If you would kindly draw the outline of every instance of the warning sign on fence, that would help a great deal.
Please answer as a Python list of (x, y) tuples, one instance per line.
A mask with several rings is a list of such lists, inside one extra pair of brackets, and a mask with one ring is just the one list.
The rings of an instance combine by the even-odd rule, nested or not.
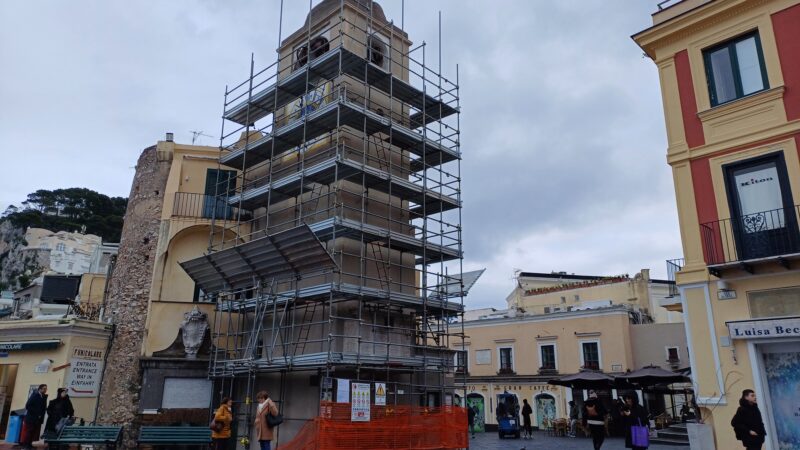
[(369, 383), (352, 383), (351, 402), (351, 421), (367, 422), (370, 421), (370, 405), (371, 401), (370, 388), (371, 387)]
[(386, 405), (386, 383), (375, 383), (375, 405), (384, 406)]

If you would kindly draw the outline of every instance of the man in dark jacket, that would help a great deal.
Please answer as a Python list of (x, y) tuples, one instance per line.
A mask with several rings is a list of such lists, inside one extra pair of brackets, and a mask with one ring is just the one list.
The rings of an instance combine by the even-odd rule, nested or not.
[(476, 415), (474, 407), (468, 405), (467, 407), (469, 432), (471, 432), (472, 438), (475, 438), (475, 417)]
[(41, 384), (36, 391), (31, 394), (25, 405), (26, 413), (24, 420), (24, 432), (20, 440), (20, 445), (25, 449), (32, 449), (34, 441), (38, 440), (41, 427), (44, 421), (47, 405), (47, 385)]
[(743, 391), (742, 396), (739, 402), (740, 406), (737, 411), (732, 420), (731, 425), (734, 429), (737, 440), (740, 440), (745, 448), (749, 450), (760, 450), (765, 440), (766, 432), (761, 415), (756, 400), (756, 396), (753, 390), (747, 389)]

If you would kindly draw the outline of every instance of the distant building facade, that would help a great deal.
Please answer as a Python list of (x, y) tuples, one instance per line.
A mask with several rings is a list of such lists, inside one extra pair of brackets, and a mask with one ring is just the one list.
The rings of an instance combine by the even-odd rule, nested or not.
[(99, 236), (74, 232), (61, 231), (55, 232), (40, 228), (28, 228), (25, 234), (28, 249), (48, 251), (50, 255), (48, 271), (65, 274), (81, 274), (91, 272), (95, 253), (102, 245), (102, 240)]
[[(650, 365), (657, 365), (667, 369), (676, 369), (687, 366), (689, 357), (684, 327), (680, 321), (657, 323), (652, 317), (669, 319), (669, 315), (658, 311), (658, 301), (662, 286), (668, 291), (670, 282), (650, 280), (645, 269), (637, 276), (604, 277), (521, 272), (518, 277), (518, 284), (507, 298), (509, 309), (501, 310), (489, 308), (465, 312), (464, 331), (467, 337), (464, 346), (456, 356), (457, 383), (461, 383), (466, 402), (479, 410), (479, 422), (489, 430), (495, 429), (497, 396), (506, 392), (516, 395), (520, 403), (526, 398), (534, 410), (534, 426), (542, 427), (546, 420), (568, 417), (568, 403), (571, 399), (581, 404), (589, 392), (547, 384), (549, 380), (584, 370), (595, 370), (610, 374), (620, 374)], [(652, 414), (675, 413), (668, 397), (661, 395), (639, 395)], [(608, 404), (623, 393), (603, 390), (600, 394)]]

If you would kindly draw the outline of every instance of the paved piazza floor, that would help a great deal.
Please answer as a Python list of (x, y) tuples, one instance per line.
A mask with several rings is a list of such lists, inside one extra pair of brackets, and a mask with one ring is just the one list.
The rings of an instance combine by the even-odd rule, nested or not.
[[(593, 450), (591, 438), (573, 438), (548, 436), (544, 433), (535, 433), (534, 439), (530, 440), (509, 438), (499, 439), (497, 433), (488, 432), (476, 434), (476, 439), (470, 439), (470, 450), (536, 450), (540, 449), (567, 450)], [(601, 450), (625, 450), (624, 439), (618, 438), (607, 438)], [(688, 450), (689, 446), (675, 446), (651, 445), (648, 450)]]

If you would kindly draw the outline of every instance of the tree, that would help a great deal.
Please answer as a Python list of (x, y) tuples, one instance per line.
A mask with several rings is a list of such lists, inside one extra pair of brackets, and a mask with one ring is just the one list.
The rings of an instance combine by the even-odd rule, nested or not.
[(36, 227), (49, 229), (53, 231), (79, 231), (85, 225), (87, 233), (98, 235), (106, 242), (119, 242), (122, 228), (123, 219), (127, 205), (127, 199), (122, 197), (110, 197), (86, 188), (69, 188), (65, 189), (47, 190), (40, 189), (28, 195), (26, 200), (22, 202), (23, 210), (12, 205), (8, 207), (2, 216), (4, 220), (9, 220), (15, 226), (19, 228)]

